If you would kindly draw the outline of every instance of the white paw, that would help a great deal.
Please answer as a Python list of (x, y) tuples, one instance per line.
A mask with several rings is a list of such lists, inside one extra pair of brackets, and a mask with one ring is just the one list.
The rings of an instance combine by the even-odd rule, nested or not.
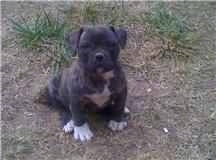
[(88, 124), (86, 123), (84, 124), (83, 125), (78, 127), (79, 126), (74, 126), (74, 138), (77, 140), (86, 141), (90, 140), (93, 136), (93, 134), (89, 128)]
[(110, 120), (108, 124), (108, 126), (111, 130), (116, 131), (120, 131), (124, 129), (127, 125), (127, 122), (123, 121), (121, 122), (117, 122), (113, 120)]
[(124, 109), (124, 113), (129, 114), (130, 112), (129, 108), (125, 107)]
[(65, 125), (64, 125), (63, 129), (65, 133), (67, 133), (72, 132), (74, 128), (74, 124), (73, 120), (71, 120)]

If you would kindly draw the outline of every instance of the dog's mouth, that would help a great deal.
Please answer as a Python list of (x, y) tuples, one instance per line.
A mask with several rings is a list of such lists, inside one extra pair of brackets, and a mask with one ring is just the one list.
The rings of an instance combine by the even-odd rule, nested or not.
[(102, 74), (111, 70), (113, 70), (114, 67), (112, 66), (99, 66), (95, 68), (96, 73), (98, 74)]
[(114, 69), (115, 68), (115, 64), (112, 62), (106, 62), (98, 64), (97, 64), (90, 62), (86, 65), (84, 65), (86, 70), (91, 74), (95, 74), (97, 77), (97, 75), (99, 76), (104, 73)]
[(114, 77), (114, 71), (112, 70), (106, 71), (102, 68), (98, 68), (97, 70), (97, 74), (104, 78), (105, 80), (109, 80), (109, 79)]
[(96, 73), (99, 74), (103, 74), (101, 73), (105, 72), (105, 69), (102, 67), (100, 67), (96, 69)]

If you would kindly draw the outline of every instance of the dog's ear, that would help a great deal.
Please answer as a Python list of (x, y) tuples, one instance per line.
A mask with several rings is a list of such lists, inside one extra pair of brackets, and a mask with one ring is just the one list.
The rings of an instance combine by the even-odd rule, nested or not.
[(79, 30), (68, 34), (69, 35), (66, 35), (65, 39), (66, 45), (70, 50), (76, 54), (77, 52), (78, 54), (79, 42), (80, 42), (80, 38), (84, 30), (82, 26)]
[(122, 49), (124, 49), (126, 45), (127, 39), (127, 31), (125, 29), (121, 28), (119, 28), (117, 29), (112, 26), (110, 26), (110, 28), (114, 33), (116, 35), (120, 45)]

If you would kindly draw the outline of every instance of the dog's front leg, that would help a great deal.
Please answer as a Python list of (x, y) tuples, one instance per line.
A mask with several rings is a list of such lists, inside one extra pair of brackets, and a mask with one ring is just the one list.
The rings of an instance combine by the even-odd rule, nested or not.
[(108, 126), (111, 130), (115, 131), (119, 131), (124, 129), (127, 125), (127, 122), (124, 120), (125, 106), (127, 94), (127, 90), (126, 88), (120, 93), (115, 95), (114, 99), (112, 103), (109, 107), (109, 119)]
[(69, 109), (70, 109), (72, 116), (72, 120), (68, 122), (65, 126), (64, 128), (68, 128), (66, 126), (69, 125), (72, 129), (73, 127), (74, 133), (74, 138), (77, 140), (86, 141), (90, 140), (93, 136), (93, 133), (91, 131), (87, 122), (87, 116), (86, 112), (81, 104), (81, 103), (78, 99), (78, 97), (73, 97), (70, 103)]

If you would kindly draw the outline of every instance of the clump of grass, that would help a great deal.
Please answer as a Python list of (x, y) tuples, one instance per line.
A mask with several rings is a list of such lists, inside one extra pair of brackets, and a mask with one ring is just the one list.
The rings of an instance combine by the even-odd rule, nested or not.
[[(119, 2), (113, 1), (115, 2), (105, 3), (102, 6), (102, 11), (103, 15), (101, 20), (103, 24), (108, 24), (116, 26), (122, 26), (130, 23), (131, 18), (132, 18), (127, 11), (127, 7), (124, 1)], [(135, 18), (134, 16), (133, 18)]]
[(170, 51), (174, 51), (174, 53), (178, 53), (178, 55), (185, 56), (189, 56), (190, 51), (188, 50), (186, 51), (185, 49), (192, 49), (191, 44), (194, 42), (195, 38), (195, 34), (191, 31), (190, 27), (186, 24), (186, 22), (185, 18), (178, 16), (174, 14), (169, 10), (167, 8), (163, 2), (159, 2), (161, 3), (156, 3), (152, 9), (151, 13), (145, 17), (141, 16), (141, 17), (144, 21), (149, 23), (155, 30), (157, 34), (157, 36), (160, 36), (167, 45), (167, 50)]
[(28, 21), (21, 17), (22, 19), (19, 21), (15, 21), (12, 19), (10, 19), (13, 25), (13, 28), (15, 32), (16, 32), (19, 39), (19, 43), (24, 47), (33, 49), (37, 49), (38, 45), (39, 47), (47, 41), (51, 39), (58, 40), (62, 40), (64, 36), (65, 27), (65, 23), (61, 23), (59, 20), (59, 17), (55, 18), (51, 17), (50, 14), (49, 14), (44, 11), (43, 14), (38, 14), (30, 21)]
[(100, 2), (91, 2), (89, 1), (84, 3), (82, 2), (78, 2), (71, 6), (71, 8), (65, 12), (64, 12), (66, 15), (69, 22), (71, 26), (76, 26), (73, 28), (78, 28), (80, 25), (85, 24), (94, 24), (98, 23), (99, 18), (101, 15), (101, 13), (99, 13), (98, 4)]
[(81, 8), (81, 17), (84, 23), (85, 22), (89, 22), (93, 24), (97, 23), (100, 15), (97, 5), (97, 3), (93, 2), (86, 2)]
[(75, 5), (71, 7), (71, 8), (66, 14), (68, 15), (68, 19), (70, 20), (73, 25), (82, 24), (98, 24), (117, 25), (119, 26), (128, 23), (129, 17), (127, 17), (128, 13), (126, 11), (124, 2), (114, 2), (116, 1), (110, 2), (91, 2), (89, 1), (85, 3), (78, 3), (75, 7)]
[(60, 19), (58, 15), (54, 18), (50, 13), (46, 13), (44, 10), (42, 13), (38, 14), (30, 20), (28, 21), (25, 19), (21, 17), (21, 20), (17, 21), (10, 19), (12, 23), (13, 27), (13, 29), (17, 35), (19, 44), (28, 49), (36, 50), (38, 53), (42, 53), (45, 54), (51, 58), (52, 58), (53, 62), (53, 72), (56, 73), (63, 64), (67, 62), (70, 55), (64, 43), (65, 37), (65, 32), (66, 34), (68, 28), (67, 24), (63, 21), (60, 21)]

